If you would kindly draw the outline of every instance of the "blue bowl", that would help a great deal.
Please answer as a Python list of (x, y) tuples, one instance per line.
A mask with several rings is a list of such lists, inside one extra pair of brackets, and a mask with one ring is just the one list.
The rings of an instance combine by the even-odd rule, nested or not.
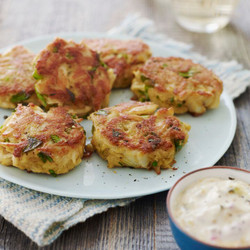
[(204, 168), (196, 170), (185, 175), (177, 181), (174, 185), (170, 190), (167, 197), (167, 209), (169, 217), (171, 229), (174, 237), (179, 247), (183, 250), (213, 250), (217, 249), (219, 250), (223, 249), (230, 250), (243, 250), (250, 249), (250, 246), (244, 247), (221, 247), (206, 243), (196, 238), (190, 234), (184, 231), (178, 223), (176, 219), (175, 219), (171, 210), (172, 209), (172, 205), (179, 193), (192, 183), (197, 181), (206, 177), (219, 177), (224, 179), (228, 179), (229, 177), (244, 181), (245, 182), (250, 184), (250, 171), (245, 170), (231, 167), (216, 166), (214, 167)]

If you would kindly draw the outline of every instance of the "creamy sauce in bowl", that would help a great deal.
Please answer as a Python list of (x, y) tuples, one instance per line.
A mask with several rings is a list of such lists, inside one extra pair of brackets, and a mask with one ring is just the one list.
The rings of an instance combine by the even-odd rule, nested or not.
[(223, 247), (244, 247), (250, 245), (250, 184), (229, 177), (229, 179), (214, 178), (208, 177), (193, 183), (186, 188), (177, 196), (172, 209), (173, 216), (182, 229), (194, 237), (209, 244), (211, 244)]

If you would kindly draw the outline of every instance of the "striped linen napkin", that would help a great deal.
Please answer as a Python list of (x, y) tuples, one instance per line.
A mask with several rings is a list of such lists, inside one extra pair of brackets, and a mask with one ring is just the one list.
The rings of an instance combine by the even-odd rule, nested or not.
[[(105, 211), (109, 208), (119, 206), (125, 206), (136, 199), (106, 200), (91, 200), (63, 197), (39, 192), (31, 190), (4, 180), (0, 178), (0, 214), (28, 236), (32, 240), (40, 246), (48, 245), (54, 241), (63, 231), (80, 222), (84, 222), (88, 218), (94, 215)], [(119, 26), (109, 31), (108, 34), (116, 35), (123, 34), (148, 40), (157, 42), (159, 44), (183, 57), (190, 58), (213, 70), (226, 84), (224, 87), (232, 98), (235, 98), (245, 91), (246, 87), (250, 85), (250, 71), (242, 69), (242, 66), (235, 61), (223, 62), (207, 60), (204, 56), (199, 55), (191, 50), (192, 46), (170, 39), (164, 35), (157, 32), (152, 21), (136, 14), (128, 16)]]

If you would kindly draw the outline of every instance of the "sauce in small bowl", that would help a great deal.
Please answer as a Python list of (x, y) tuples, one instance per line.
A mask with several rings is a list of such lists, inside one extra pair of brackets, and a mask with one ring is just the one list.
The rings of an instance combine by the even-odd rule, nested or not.
[(250, 249), (250, 171), (229, 167), (213, 167), (196, 170), (186, 175), (179, 179), (169, 192), (167, 200), (167, 206), (172, 230), (177, 243), (182, 249)]

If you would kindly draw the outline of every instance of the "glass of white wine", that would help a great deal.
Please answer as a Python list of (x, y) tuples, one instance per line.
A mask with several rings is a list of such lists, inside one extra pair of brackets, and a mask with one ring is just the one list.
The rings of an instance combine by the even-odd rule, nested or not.
[(229, 23), (231, 17), (234, 10), (238, 3), (238, 0), (172, 0), (172, 6), (175, 13), (176, 19), (179, 24), (184, 28), (190, 31), (197, 32), (211, 33), (223, 28)]

